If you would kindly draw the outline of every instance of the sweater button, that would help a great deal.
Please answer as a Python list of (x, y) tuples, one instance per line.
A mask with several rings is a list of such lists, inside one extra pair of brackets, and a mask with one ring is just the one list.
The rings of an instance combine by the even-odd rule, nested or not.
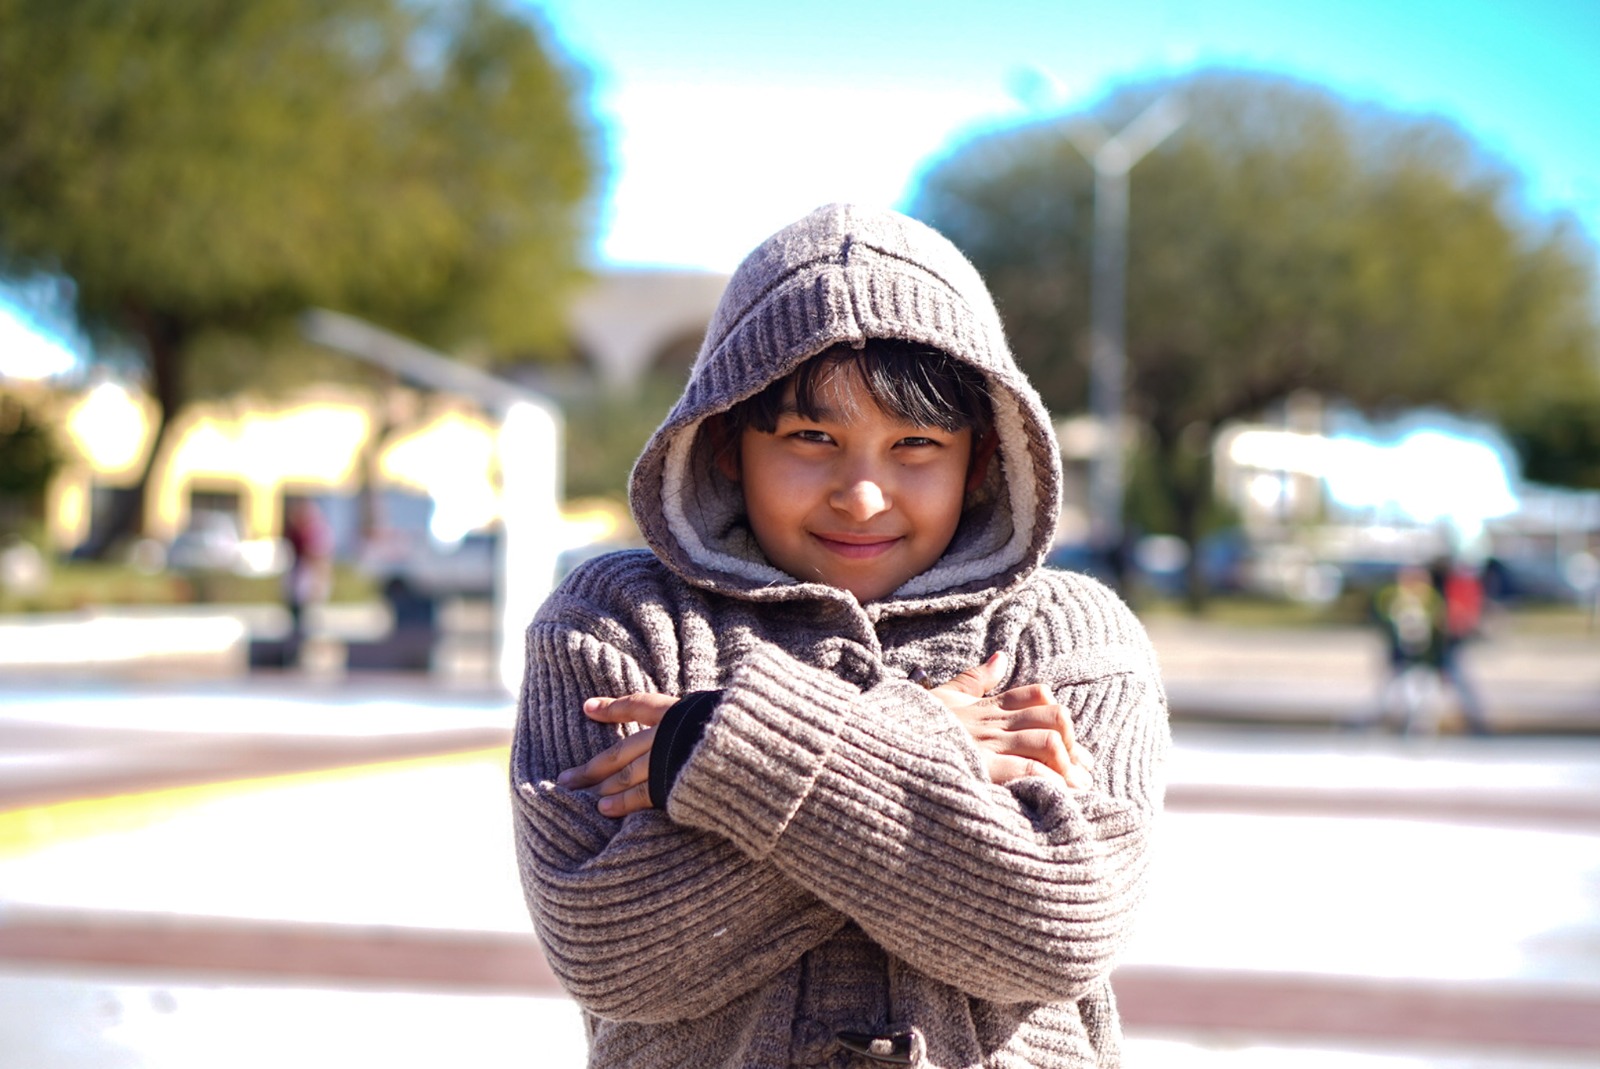
[(921, 1063), (926, 1051), (924, 1038), (919, 1029), (913, 1028), (909, 1030), (874, 1034), (862, 1032), (842, 1031), (836, 1034), (839, 1044), (847, 1050), (879, 1063), (901, 1065), (915, 1065)]

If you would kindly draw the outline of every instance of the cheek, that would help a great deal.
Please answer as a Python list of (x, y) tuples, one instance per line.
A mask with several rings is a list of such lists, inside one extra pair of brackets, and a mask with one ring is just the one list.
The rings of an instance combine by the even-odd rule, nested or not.
[(746, 515), (752, 526), (760, 532), (772, 526), (774, 510), (781, 507), (782, 497), (771, 494), (771, 482), (746, 479), (743, 485)]
[(766, 532), (794, 525), (811, 497), (804, 468), (773, 462), (769, 456), (760, 464), (744, 469), (742, 484), (747, 517), (757, 532)]
[(966, 494), (966, 476), (968, 472), (965, 459), (950, 458), (945, 461), (907, 470), (903, 485), (914, 489), (921, 502), (944, 502), (960, 509)]
[(757, 495), (769, 501), (779, 500), (802, 491), (815, 476), (805, 465), (775, 452), (762, 454), (749, 459), (755, 462), (746, 462), (743, 473), (743, 480), (748, 495)]
[(904, 485), (904, 492), (910, 495), (906, 500), (906, 507), (917, 511), (925, 522), (937, 527), (949, 526), (952, 530), (959, 519), (966, 500), (968, 465), (963, 458), (918, 470)]

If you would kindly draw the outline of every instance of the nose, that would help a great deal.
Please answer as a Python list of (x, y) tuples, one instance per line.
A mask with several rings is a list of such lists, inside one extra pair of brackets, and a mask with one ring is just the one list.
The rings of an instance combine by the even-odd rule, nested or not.
[(872, 473), (856, 471), (847, 474), (830, 496), (830, 506), (855, 522), (865, 522), (886, 511), (891, 507), (890, 496), (884, 481)]

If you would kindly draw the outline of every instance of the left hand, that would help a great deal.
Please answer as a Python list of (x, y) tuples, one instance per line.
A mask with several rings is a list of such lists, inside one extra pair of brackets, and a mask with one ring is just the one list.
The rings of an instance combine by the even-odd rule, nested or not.
[(1094, 785), (1094, 762), (1086, 750), (1076, 741), (1070, 717), (1044, 684), (1027, 685), (991, 694), (1004, 681), (1010, 662), (1005, 652), (997, 652), (982, 664), (966, 670), (947, 683), (930, 691), (962, 723), (982, 754), (990, 781), (999, 784), (1047, 772), (1060, 776), (1072, 790), (1091, 790)]
[(649, 764), (656, 726), (664, 715), (679, 699), (675, 696), (652, 693), (635, 693), (618, 698), (594, 697), (584, 702), (583, 713), (591, 719), (605, 723), (638, 723), (642, 729), (609, 747), (582, 765), (562, 772), (556, 779), (560, 786), (577, 791), (597, 786), (600, 797), (597, 807), (602, 814), (616, 818), (652, 807), (648, 787)]

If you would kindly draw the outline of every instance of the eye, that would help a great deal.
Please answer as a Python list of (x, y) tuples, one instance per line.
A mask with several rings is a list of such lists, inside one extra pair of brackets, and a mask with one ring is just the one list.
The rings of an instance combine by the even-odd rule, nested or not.
[(940, 441), (929, 437), (921, 436), (909, 436), (899, 440), (898, 445), (905, 447), (930, 447), (942, 444)]
[(825, 444), (832, 441), (831, 437), (824, 431), (812, 428), (805, 428), (790, 432), (788, 437), (799, 441), (821, 443)]

